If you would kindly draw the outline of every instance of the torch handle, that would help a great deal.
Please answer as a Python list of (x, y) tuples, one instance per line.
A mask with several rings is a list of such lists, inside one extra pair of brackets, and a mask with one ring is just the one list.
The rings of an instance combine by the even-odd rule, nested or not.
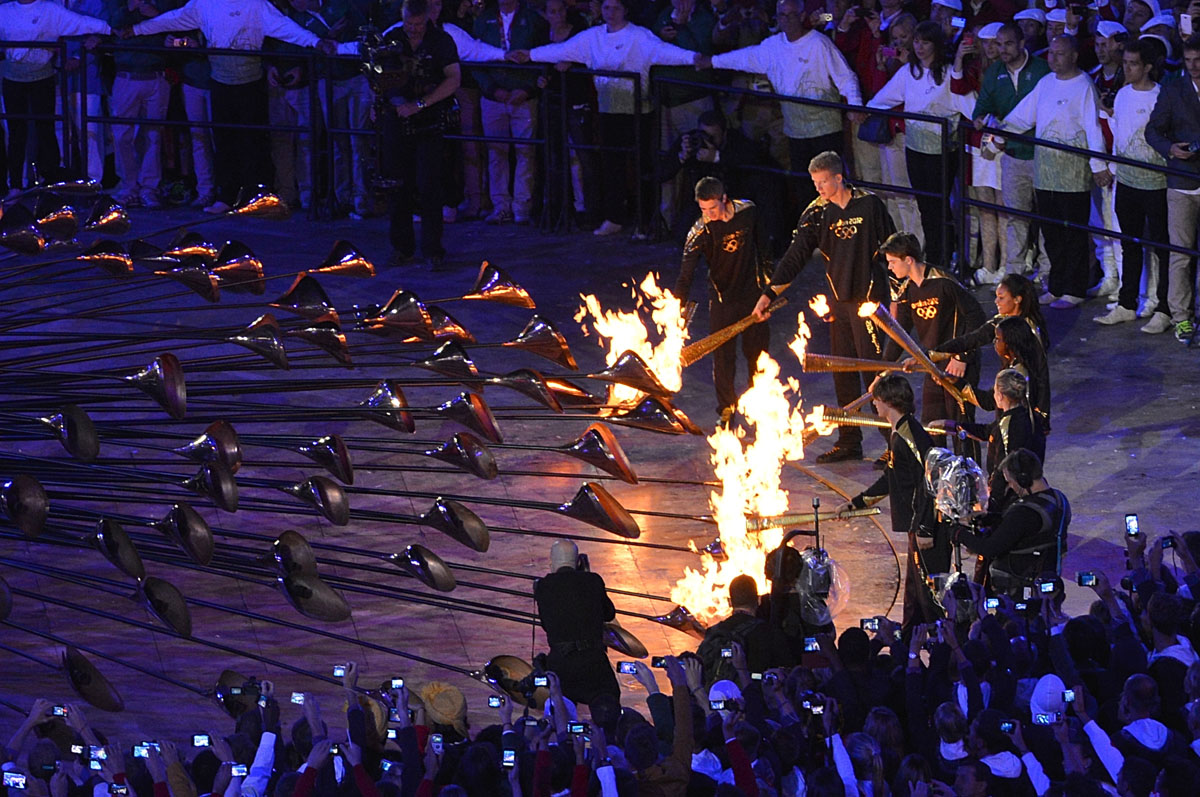
[(788, 514), (768, 517), (747, 517), (746, 522), (746, 528), (750, 531), (761, 531), (766, 529), (800, 525), (817, 521), (846, 520), (854, 518), (871, 516), (880, 514), (880, 510), (877, 506), (863, 509), (853, 509), (841, 514), (830, 512)]
[[(683, 367), (687, 367), (703, 357), (708, 355), (758, 321), (753, 315), (749, 315), (719, 330), (684, 347), (681, 352), (681, 362)], [(767, 314), (771, 313), (781, 308), (787, 304), (787, 299), (778, 296), (767, 308)]]
[(878, 304), (869, 318), (875, 320), (885, 333), (890, 337), (907, 353), (916, 360), (922, 370), (926, 371), (935, 382), (954, 397), (959, 404), (970, 403), (980, 406), (973, 390), (958, 388), (950, 377), (937, 367), (924, 350), (895, 320), (885, 306)]

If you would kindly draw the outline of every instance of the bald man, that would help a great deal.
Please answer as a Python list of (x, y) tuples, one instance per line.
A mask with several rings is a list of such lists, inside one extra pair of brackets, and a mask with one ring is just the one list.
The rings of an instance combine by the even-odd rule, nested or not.
[(606, 652), (604, 640), (604, 623), (615, 619), (615, 607), (607, 596), (604, 581), (599, 575), (578, 567), (579, 559), (577, 546), (569, 540), (558, 540), (551, 548), (551, 573), (535, 582), (534, 595), (541, 624), (545, 632), (550, 649), (546, 667), (558, 675), (564, 695), (573, 701), (590, 705), (600, 697), (619, 701), (620, 690)]

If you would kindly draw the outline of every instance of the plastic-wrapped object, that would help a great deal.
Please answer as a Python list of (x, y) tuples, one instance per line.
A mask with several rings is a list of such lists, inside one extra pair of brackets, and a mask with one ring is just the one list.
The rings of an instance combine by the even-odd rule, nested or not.
[(846, 573), (822, 548), (807, 548), (799, 553), (804, 564), (796, 581), (796, 593), (800, 600), (801, 614), (805, 623), (814, 626), (827, 625), (849, 603), (850, 582)]
[(943, 471), (955, 457), (951, 450), (940, 447), (931, 447), (926, 453), (924, 461), (925, 469), (925, 482), (927, 490), (932, 494), (936, 494), (938, 485)]
[(944, 448), (931, 448), (925, 457), (926, 485), (934, 497), (936, 510), (943, 519), (968, 526), (974, 518), (985, 511), (988, 498), (988, 489), (986, 477), (977, 463), (969, 457), (954, 455)]

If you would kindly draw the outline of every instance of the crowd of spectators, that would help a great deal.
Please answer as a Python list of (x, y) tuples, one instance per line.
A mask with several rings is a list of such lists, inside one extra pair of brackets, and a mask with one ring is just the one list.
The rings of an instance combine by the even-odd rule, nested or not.
[[(627, 231), (644, 238), (660, 226), (680, 238), (696, 215), (691, 186), (711, 174), (759, 205), (776, 255), (787, 242), (792, 223), (814, 194), (805, 169), (813, 154), (833, 149), (846, 157), (855, 180), (902, 189), (885, 194), (897, 228), (919, 235), (931, 263), (993, 285), (1006, 273), (1038, 274), (1047, 304), (1069, 309), (1098, 294), (1111, 303), (1095, 320), (1110, 325), (1145, 317), (1145, 333), (1175, 332), (1185, 342), (1195, 334), (1195, 258), (1153, 246), (1195, 247), (1197, 179), (1105, 161), (1105, 152), (1186, 173), (1200, 171), (1200, 111), (1189, 101), (1200, 78), (1200, 39), (1190, 38), (1200, 0), (1164, 7), (1159, 0), (1105, 0), (1090, 5), (1034, 0), (1025, 9), (1012, 0), (784, 0), (774, 6), (765, 0), (463, 0), (430, 4), (429, 16), (453, 37), (468, 67), (456, 92), (464, 133), (508, 139), (491, 143), (451, 141), (445, 154), (454, 176), (443, 197), (444, 219), (517, 224), (566, 215), (601, 236)], [(103, 179), (107, 152), (120, 200), (149, 208), (188, 202), (220, 213), (246, 182), (269, 182), (288, 203), (362, 217), (377, 212), (371, 184), (373, 138), (322, 132), (371, 129), (371, 90), (354, 57), (308, 60), (302, 48), (318, 47), (324, 56), (402, 19), (397, 0), (13, 0), (0, 4), (0, 38), (51, 42), (74, 36), (60, 61), (58, 49), (7, 47), (2, 73), (9, 143), (0, 188), (5, 193), (60, 173), (61, 143), (52, 121), (29, 122), (12, 114), (53, 114), (58, 79), (69, 82), (68, 120), (78, 121), (78, 111), (139, 119), (140, 125), (89, 125), (82, 135), (90, 178)], [(944, 213), (944, 186), (952, 185), (960, 147), (969, 151), (969, 197), (993, 206)], [(146, 125), (165, 118), (317, 129), (318, 142), (306, 133)], [(675, 82), (642, 85), (640, 108), (628, 78), (559, 75), (573, 65), (634, 72)], [(1000, 213), (1000, 207), (1123, 232), (1137, 239), (1125, 241)], [(263, 57), (161, 53), (163, 45), (263, 50)], [(848, 112), (727, 91), (726, 87), (864, 107)], [(1094, 158), (1006, 139), (1005, 131), (1087, 149)], [(866, 109), (893, 109), (948, 119), (951, 126), (872, 114)], [(505, 69), (497, 60), (545, 62), (545, 72)], [(546, 138), (548, 158), (513, 140)], [(967, 224), (972, 252), (955, 252)], [(104, 46), (110, 32), (127, 39), (117, 47)]]
[(499, 679), (489, 700), (469, 705), (460, 687), (439, 680), (417, 685), (393, 678), (367, 690), (355, 664), (345, 665), (344, 710), (327, 719), (314, 693), (286, 695), (271, 682), (252, 680), (217, 693), (236, 723), (229, 729), (198, 729), (192, 739), (106, 737), (88, 724), (83, 706), (38, 699), (3, 751), (5, 783), (9, 797), (191, 797), (214, 794), (230, 797), (408, 797), (412, 795), (752, 795), (883, 797), (887, 795), (1104, 795), (1177, 797), (1194, 794), (1200, 771), (1200, 663), (1194, 593), (1200, 586), (1200, 531), (1150, 540), (1143, 534), (1128, 539), (1128, 571), (1116, 586), (1103, 571), (1083, 575), (1096, 597), (1086, 614), (1069, 618), (1062, 611), (1064, 587), (1018, 604), (1003, 595), (992, 605), (976, 589), (945, 601), (945, 620), (903, 628), (883, 617), (868, 618), (834, 636), (819, 632), (795, 646), (767, 619), (755, 618), (755, 585), (743, 576), (731, 584), (732, 616), (710, 629), (698, 652), (627, 663), (620, 702), (602, 693), (586, 707), (563, 696), (573, 688), (544, 670), (545, 689)]

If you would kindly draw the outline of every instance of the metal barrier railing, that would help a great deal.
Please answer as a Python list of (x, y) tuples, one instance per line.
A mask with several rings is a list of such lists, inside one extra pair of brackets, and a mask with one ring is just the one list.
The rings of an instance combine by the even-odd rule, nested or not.
[[(869, 109), (863, 106), (804, 98), (753, 89), (720, 85), (676, 78), (663, 77), (652, 73), (651, 80), (656, 99), (661, 99), (662, 89), (669, 85), (708, 90), (715, 94), (724, 94), (764, 99), (810, 107), (837, 110), (842, 113), (858, 113), (935, 124), (940, 127), (942, 152), (951, 152), (953, 138), (958, 124), (953, 120), (938, 116), (887, 109)], [(921, 190), (908, 186), (895, 186), (856, 180), (855, 184), (872, 190), (916, 196), (933, 197), (943, 200), (941, 242), (943, 252), (950, 252), (951, 236), (949, 226), (953, 219), (949, 170), (942, 169), (943, 185), (940, 193)], [(810, 179), (806, 164), (791, 164), (789, 169), (756, 167), (754, 171), (794, 178)], [(657, 101), (656, 105), (661, 116), (662, 103)]]
[[(232, 124), (207, 120), (147, 119), (88, 114), (86, 102), (88, 59), (119, 51), (157, 52), (166, 55), (181, 55), (181, 47), (130, 45), (107, 41), (90, 50), (80, 46), (75, 105), (69, 80), (58, 80), (60, 111), (50, 114), (0, 113), (3, 120), (51, 121), (61, 124), (64, 162), (78, 174), (88, 173), (88, 125), (152, 124), (166, 128), (246, 129), (272, 133), (308, 133), (311, 150), (309, 178), (315, 190), (320, 184), (320, 163), (326, 164), (327, 196), (332, 197), (335, 180), (334, 136), (375, 137), (378, 143), (379, 131), (369, 128), (341, 128), (322, 123), (320, 92), (324, 91), (325, 108), (333, 108), (333, 80), (323, 76), (333, 60), (362, 61), (354, 56), (327, 57), (314, 50), (275, 56), (270, 52), (191, 47), (185, 49), (188, 56), (228, 55), (241, 57), (282, 58), (304, 61), (310, 77), (307, 86), (311, 111), (308, 126), (270, 124)], [(957, 157), (957, 176), (943, 168), (941, 194), (903, 186), (858, 181), (859, 185), (878, 191), (942, 199), (942, 252), (951, 252), (951, 231), (957, 226), (961, 234), (958, 243), (960, 275), (969, 275), (970, 227), (965, 216), (973, 208), (1024, 218), (1043, 224), (1058, 224), (1096, 235), (1196, 257), (1200, 251), (1084, 223), (1072, 222), (975, 199), (966, 190), (971, 156), (965, 144), (954, 146), (959, 127), (974, 129), (972, 123), (906, 111), (873, 109), (841, 103), (801, 98), (767, 91), (668, 77), (652, 73), (650, 88), (657, 101), (668, 85), (701, 89), (713, 95), (732, 95), (852, 113), (864, 113), (939, 125), (943, 152)], [(546, 102), (538, 109), (542, 135), (532, 138), (463, 134), (446, 135), (451, 140), (540, 147), (545, 186), (551, 177), (561, 180), (559, 218), (543, 219), (546, 227), (558, 230), (572, 226), (566, 198), (571, 195), (570, 154), (574, 152), (629, 152), (639, 180), (643, 180), (650, 165), (643, 163), (642, 125), (634, 124), (634, 145), (625, 147), (571, 142), (568, 135), (568, 103), (561, 102), (557, 120), (551, 120)], [(631, 81), (635, 107), (640, 114), (645, 88), (638, 72), (574, 68), (562, 73), (545, 64), (517, 64), (505, 62), (464, 62), (462, 67), (472, 70), (527, 70), (557, 78), (559, 91), (566, 96), (568, 75), (621, 78)], [(1171, 175), (1197, 177), (1194, 173), (987, 127), (981, 131), (1042, 147)], [(53, 41), (0, 41), (0, 48), (21, 47), (55, 50), (61, 65), (83, 37)], [(746, 170), (805, 180), (808, 171), (793, 164), (791, 169), (756, 166)], [(554, 121), (564, 162), (556, 175), (552, 175), (550, 130)], [(314, 196), (309, 218), (332, 216), (332, 207), (319, 208)], [(643, 191), (636, 191), (636, 214), (644, 219)], [(655, 131), (660, 130), (662, 103), (655, 102)], [(961, 219), (956, 217), (951, 197), (957, 188)], [(72, 123), (72, 108), (78, 108), (78, 131)]]
[[(1183, 254), (1193, 257), (1200, 256), (1200, 249), (1175, 246), (1168, 241), (1152, 241), (1138, 235), (1097, 226), (1048, 217), (1031, 211), (1025, 211), (972, 198), (965, 189), (961, 191), (964, 207), (974, 207), (1031, 220), (1043, 225), (1051, 224), (1079, 230), (1124, 242), (1136, 243), (1144, 247)], [(1183, 170), (1166, 165), (1158, 165), (1109, 153), (1093, 151), (1071, 145), (1038, 138), (993, 127), (985, 126), (978, 128), (980, 132), (1003, 137), (1008, 141), (1016, 141), (1085, 157), (1133, 167), (1166, 175), (1182, 176), (1200, 181), (1200, 173)], [(970, 167), (970, 155), (964, 146), (959, 153), (959, 171), (960, 175)], [(968, 229), (964, 230), (964, 253), (966, 249)], [(977, 129), (969, 122), (962, 122), (963, 126)]]

